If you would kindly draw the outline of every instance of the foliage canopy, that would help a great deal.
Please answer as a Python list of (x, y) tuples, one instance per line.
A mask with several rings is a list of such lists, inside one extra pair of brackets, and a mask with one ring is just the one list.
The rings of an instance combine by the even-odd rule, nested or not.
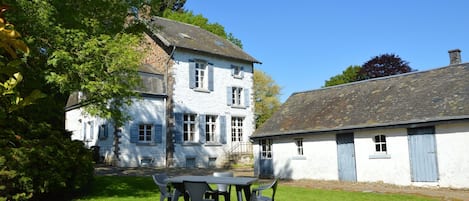
[(362, 65), (362, 68), (359, 73), (359, 80), (363, 80), (376, 78), (381, 77), (406, 73), (412, 71), (412, 69), (407, 61), (403, 60), (398, 56), (394, 54), (381, 54), (383, 55), (376, 56), (371, 59)]
[(254, 70), (254, 95), (255, 105), (256, 123), (256, 127), (261, 126), (265, 121), (271, 117), (273, 113), (279, 109), (281, 105), (279, 98), (281, 88), (275, 82), (271, 77), (264, 72), (259, 70)]

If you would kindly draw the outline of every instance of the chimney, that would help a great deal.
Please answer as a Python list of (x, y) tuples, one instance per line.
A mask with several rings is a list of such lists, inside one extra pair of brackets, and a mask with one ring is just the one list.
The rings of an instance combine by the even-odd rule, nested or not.
[(456, 64), (460, 64), (461, 62), (461, 50), (459, 49), (453, 49), (448, 51), (450, 59), (450, 65)]

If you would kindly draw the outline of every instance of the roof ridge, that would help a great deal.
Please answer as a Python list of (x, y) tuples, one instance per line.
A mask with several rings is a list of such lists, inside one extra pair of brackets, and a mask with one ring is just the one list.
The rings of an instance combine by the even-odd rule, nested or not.
[(189, 23), (179, 21), (167, 18), (156, 16), (152, 16), (152, 20), (153, 18), (157, 18), (159, 19), (168, 21), (172, 22), (186, 25), (195, 27), (201, 29), (202, 29), (201, 27), (193, 24), (189, 24)]
[(467, 63), (454, 64), (446, 66), (430, 69), (419, 71), (414, 71), (406, 73), (399, 74), (381, 77), (369, 79), (358, 81), (342, 84), (316, 89), (314, 89), (296, 92), (292, 94), (292, 96), (297, 94), (308, 93), (316, 91), (324, 90), (334, 88), (344, 87), (354, 85), (361, 84), (369, 82), (377, 81), (381, 80), (390, 79), (398, 77), (408, 76), (416, 74), (426, 73), (443, 69), (459, 66), (469, 65), (469, 62), (465, 62)]

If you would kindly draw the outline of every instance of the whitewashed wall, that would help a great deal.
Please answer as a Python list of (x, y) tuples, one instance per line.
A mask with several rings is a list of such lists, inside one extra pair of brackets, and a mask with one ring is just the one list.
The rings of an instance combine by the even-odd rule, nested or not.
[[(133, 104), (128, 108), (126, 110), (131, 117), (131, 120), (125, 124), (122, 130), (122, 137), (120, 138), (121, 146), (119, 166), (132, 167), (142, 166), (140, 162), (143, 158), (153, 158), (153, 166), (165, 166), (166, 151), (165, 144), (166, 140), (165, 119), (165, 100), (161, 98), (152, 98), (146, 97), (141, 100), (135, 100)], [(162, 143), (152, 143), (148, 144), (142, 143), (130, 143), (130, 128), (133, 123), (142, 124), (163, 124), (162, 135)]]
[[(132, 105), (125, 109), (131, 118), (131, 121), (126, 123), (122, 129), (122, 136), (120, 139), (120, 160), (118, 163), (119, 166), (134, 167), (140, 166), (140, 160), (145, 157), (153, 158), (154, 160), (153, 166), (165, 166), (165, 144), (166, 140), (165, 129), (165, 100), (162, 98), (152, 98), (146, 97), (140, 100), (135, 100)], [(113, 134), (114, 130), (113, 125), (101, 119), (95, 117), (91, 117), (83, 113), (81, 109), (75, 109), (66, 112), (66, 129), (73, 132), (71, 139), (83, 141), (86, 147), (96, 146), (100, 146), (100, 155), (103, 156), (105, 161), (107, 162), (111, 161), (113, 154)], [(148, 123), (156, 124), (157, 123), (163, 124), (163, 143), (159, 144), (144, 144), (130, 143), (130, 126), (133, 122)], [(93, 122), (94, 127), (92, 137), (86, 131), (86, 137), (85, 135), (83, 123)], [(108, 124), (107, 137), (103, 138), (98, 136), (99, 128), (102, 124)]]
[[(395, 129), (384, 129), (363, 131), (354, 133), (355, 141), (356, 171), (357, 169), (357, 181), (362, 182), (381, 182), (399, 185), (410, 185), (411, 178), (410, 173), (410, 165), (408, 147), (407, 129), (403, 128), (399, 128)], [(385, 135), (387, 143), (387, 154), (377, 154), (375, 151), (374, 135)]]
[[(379, 129), (360, 131), (354, 133), (357, 180), (359, 182), (381, 182), (398, 185), (409, 186), (434, 186), (456, 188), (469, 188), (469, 140), (469, 123), (454, 123), (450, 124), (435, 125), (435, 131), (438, 169), (439, 171), (439, 182), (412, 182), (410, 166), (408, 136), (406, 128)], [(303, 136), (304, 156), (298, 156), (294, 139), (274, 139), (273, 150), (274, 173), (276, 177), (284, 178), (299, 179), (338, 180), (337, 149), (337, 145), (335, 139), (335, 134), (317, 135)], [(387, 145), (387, 154), (381, 155), (375, 153), (375, 145), (373, 139), (375, 135), (386, 135)], [(254, 148), (255, 161), (258, 161), (260, 147), (256, 144)], [(255, 174), (258, 174), (258, 164), (255, 164)]]
[(436, 126), (436, 135), (439, 176), (439, 185), (442, 187), (469, 188), (469, 145), (468, 147), (469, 139), (469, 123), (460, 123), (456, 124), (445, 124)]
[[(196, 114), (226, 116), (226, 133), (227, 145), (222, 145), (214, 146), (195, 144), (190, 145), (184, 144), (176, 144), (175, 149), (175, 161), (177, 166), (185, 166), (185, 162), (186, 156), (196, 156), (196, 162), (198, 167), (206, 167), (209, 157), (217, 157), (217, 165), (222, 164), (225, 159), (228, 150), (230, 146), (231, 136), (231, 116), (244, 117), (243, 128), (243, 140), (247, 142), (254, 129), (254, 110), (252, 98), (253, 80), (253, 71), (251, 63), (240, 63), (239, 61), (222, 59), (218, 57), (211, 56), (197, 55), (177, 50), (173, 57), (176, 62), (172, 69), (171, 73), (175, 80), (173, 99), (175, 104), (175, 108), (174, 112), (190, 112)], [(189, 87), (189, 60), (198, 59), (204, 60), (213, 65), (214, 81), (214, 91), (206, 92), (195, 91)], [(248, 88), (251, 94), (250, 103), (248, 108), (233, 108), (227, 105), (227, 87), (233, 86)], [(244, 75), (243, 79), (234, 78), (231, 74), (231, 65), (244, 66)]]
[(338, 180), (338, 173), (337, 150), (334, 134), (322, 134), (303, 138), (304, 155), (300, 157), (297, 153), (297, 147), (293, 139), (287, 141), (281, 140), (274, 140), (273, 151), (274, 174), (278, 177), (284, 178), (299, 179), (335, 180)]

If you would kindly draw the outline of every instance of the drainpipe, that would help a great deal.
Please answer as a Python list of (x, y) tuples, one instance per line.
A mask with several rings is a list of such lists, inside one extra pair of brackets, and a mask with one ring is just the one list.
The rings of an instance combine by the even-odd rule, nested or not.
[(173, 45), (173, 47), (171, 53), (170, 53), (165, 65), (166, 70), (165, 75), (165, 91), (167, 95), (166, 108), (165, 108), (166, 130), (166, 167), (171, 167), (175, 164), (173, 164), (174, 158), (174, 146), (172, 129), (174, 125), (174, 120), (173, 122), (174, 117), (173, 108), (172, 89), (170, 93), (169, 80), (169, 68), (170, 62), (175, 52), (176, 48), (177, 47)]

